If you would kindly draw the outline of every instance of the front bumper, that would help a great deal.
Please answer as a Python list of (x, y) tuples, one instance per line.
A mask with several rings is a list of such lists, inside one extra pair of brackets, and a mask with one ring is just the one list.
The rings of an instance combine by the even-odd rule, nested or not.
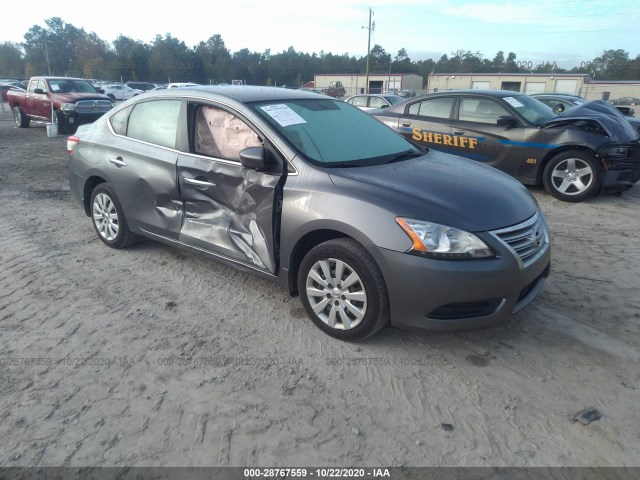
[(607, 191), (625, 190), (630, 188), (640, 180), (640, 145), (637, 141), (633, 143), (616, 145), (615, 147), (609, 146), (599, 153), (606, 167), (604, 174), (603, 189)]
[(387, 284), (391, 308), (391, 324), (397, 327), (444, 331), (473, 329), (499, 324), (529, 304), (541, 290), (550, 270), (550, 246), (547, 240), (533, 260), (524, 266), (510, 249), (498, 240), (487, 235), (483, 240), (497, 252), (496, 258), (481, 260), (436, 260), (388, 250), (378, 249), (373, 256), (378, 256)]
[(83, 113), (81, 114), (74, 111), (63, 111), (62, 115), (65, 125), (70, 126), (76, 126), (89, 124), (94, 122), (107, 112), (95, 113)]

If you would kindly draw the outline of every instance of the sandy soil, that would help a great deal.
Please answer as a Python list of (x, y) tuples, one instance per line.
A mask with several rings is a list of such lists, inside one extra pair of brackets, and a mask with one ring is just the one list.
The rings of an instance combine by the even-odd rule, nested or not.
[[(553, 240), (552, 273), (540, 297), (502, 327), (448, 335), (387, 329), (362, 344), (341, 343), (325, 335), (308, 320), (298, 298), (290, 298), (277, 286), (148, 240), (126, 251), (111, 251), (98, 240), (89, 220), (69, 196), (65, 138), (47, 138), (44, 128), (16, 129), (5, 115), (0, 124), (0, 466), (354, 466), (640, 466), (640, 380), (640, 242), (637, 233), (640, 222), (640, 186), (618, 197), (606, 196), (575, 205), (559, 202), (537, 188), (531, 190), (547, 215)], [(573, 415), (590, 406), (598, 409), (603, 417), (587, 425), (572, 420)]]

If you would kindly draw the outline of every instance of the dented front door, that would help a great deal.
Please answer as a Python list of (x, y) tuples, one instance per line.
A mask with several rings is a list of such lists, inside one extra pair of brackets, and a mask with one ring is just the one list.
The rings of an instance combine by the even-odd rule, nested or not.
[(273, 227), (274, 223), (274, 193), (281, 176), (259, 172), (245, 168), (240, 163), (237, 153), (243, 148), (256, 142), (237, 141), (233, 136), (238, 131), (236, 118), (213, 115), (207, 119), (201, 118), (203, 124), (219, 122), (221, 130), (224, 124), (233, 128), (223, 133), (224, 144), (214, 149), (203, 137), (199, 143), (197, 131), (194, 150), (202, 149), (190, 154), (180, 154), (177, 165), (178, 179), (184, 207), (184, 217), (180, 235), (180, 242), (251, 266), (270, 273), (276, 273)]

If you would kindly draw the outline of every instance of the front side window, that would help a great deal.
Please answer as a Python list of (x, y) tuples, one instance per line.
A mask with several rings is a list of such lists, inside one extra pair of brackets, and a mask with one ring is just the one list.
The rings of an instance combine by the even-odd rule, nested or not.
[(459, 120), (464, 121), (469, 121), (488, 124), (497, 124), (497, 119), (501, 116), (510, 115), (507, 110), (491, 99), (475, 97), (463, 97), (460, 102), (459, 113)]
[(234, 115), (223, 110), (207, 106), (201, 106), (196, 110), (195, 129), (195, 153), (220, 158), (239, 161), (241, 151), (248, 147), (259, 146), (261, 143), (256, 133), (243, 121)]
[(303, 99), (256, 103), (253, 109), (275, 128), (290, 145), (313, 163), (320, 166), (360, 166), (378, 164), (400, 159), (409, 155), (419, 154), (418, 150), (400, 135), (370, 115), (341, 101), (320, 99)]
[(131, 138), (170, 148), (175, 148), (181, 104), (181, 100), (156, 100), (154, 101), (140, 102), (134, 106), (129, 117), (128, 122), (126, 135)]
[(450, 118), (452, 108), (455, 98), (453, 97), (443, 97), (441, 98), (433, 98), (410, 104), (408, 114), (423, 117), (446, 118)]
[(380, 97), (371, 97), (369, 106), (373, 108), (381, 108), (386, 107), (389, 105)]

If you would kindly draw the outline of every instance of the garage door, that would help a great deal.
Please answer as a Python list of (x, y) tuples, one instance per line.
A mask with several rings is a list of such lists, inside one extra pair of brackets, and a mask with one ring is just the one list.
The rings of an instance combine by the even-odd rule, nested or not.
[(472, 89), (481, 89), (486, 90), (490, 89), (490, 82), (488, 81), (473, 81), (472, 84)]
[(527, 82), (525, 86), (525, 91), (524, 93), (529, 95), (539, 93), (544, 93), (546, 89), (546, 83), (544, 82)]
[(577, 92), (577, 84), (578, 80), (574, 79), (568, 80), (570, 79), (557, 79), (555, 87), (555, 92), (559, 93), (576, 94)]

